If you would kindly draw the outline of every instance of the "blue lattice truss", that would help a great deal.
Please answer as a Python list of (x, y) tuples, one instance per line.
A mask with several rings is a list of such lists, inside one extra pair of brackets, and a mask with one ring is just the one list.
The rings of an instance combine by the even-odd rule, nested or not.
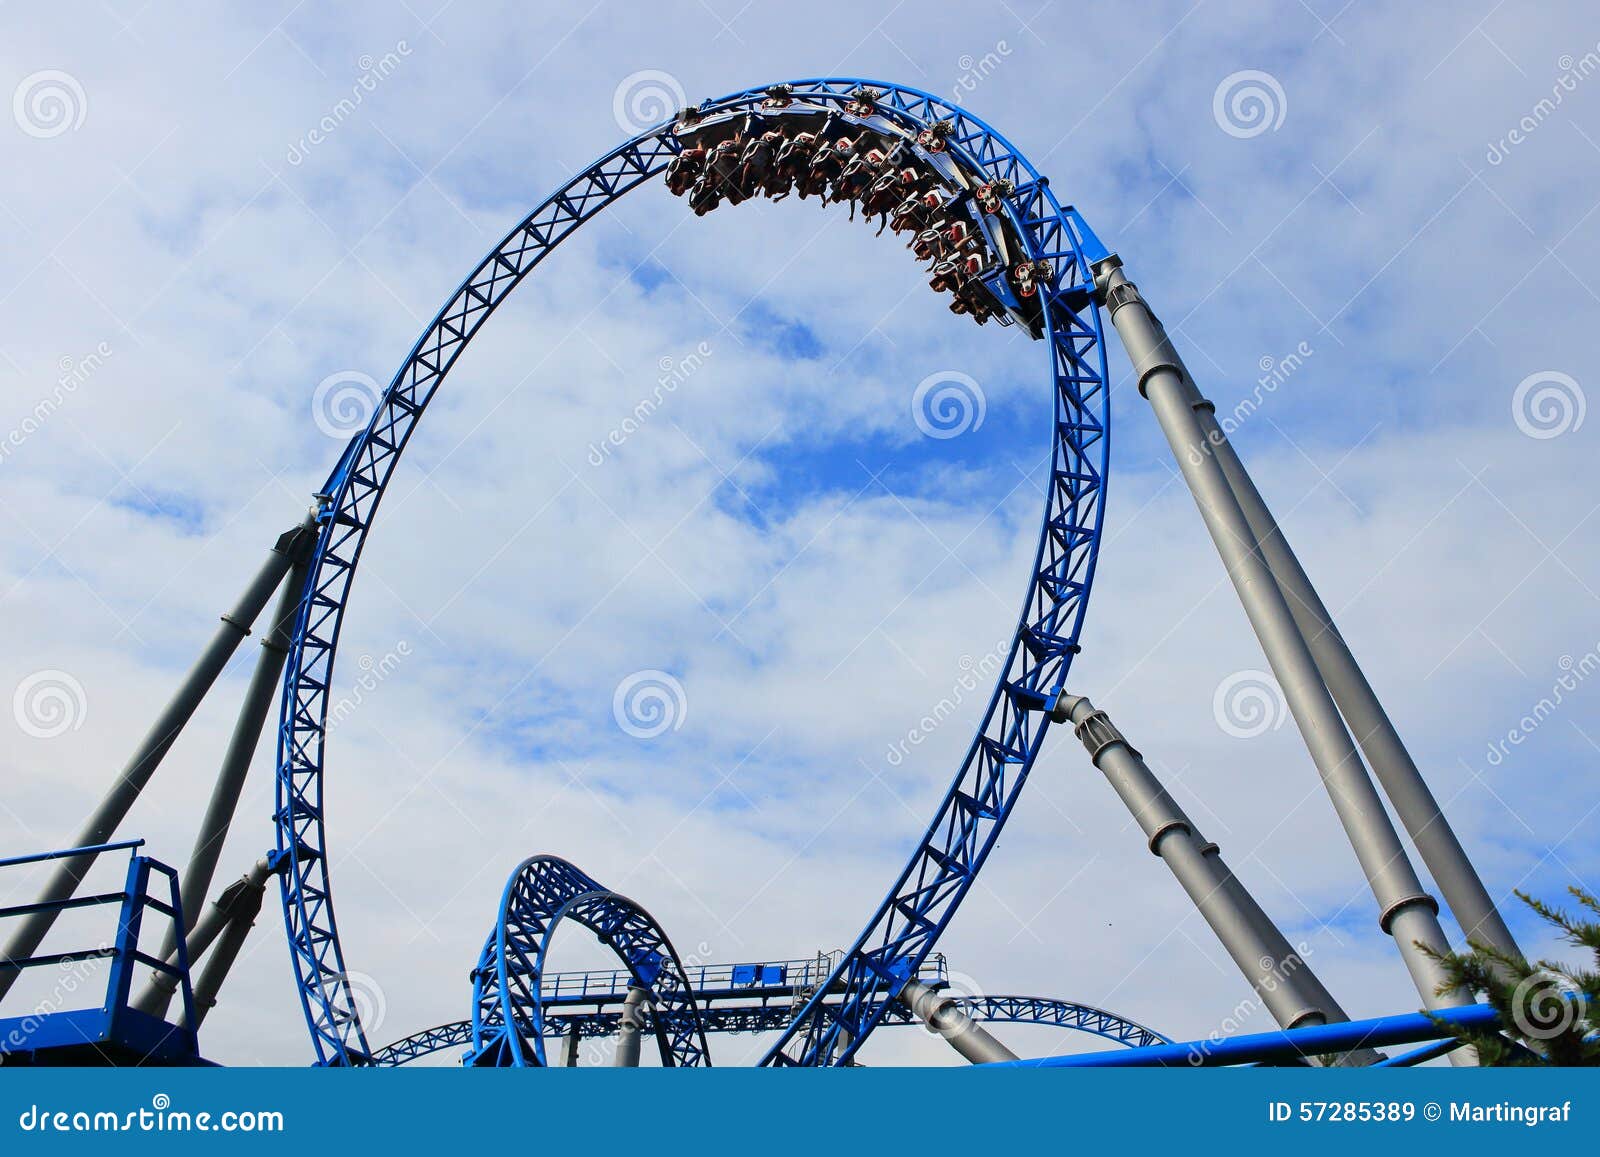
[[(1134, 1048), (1167, 1043), (1167, 1038), (1150, 1029), (1102, 1009), (1063, 1000), (1011, 995), (953, 997), (956, 1006), (973, 1019), (994, 1023), (1035, 1024), (1085, 1032)], [(767, 1032), (785, 1028), (794, 1015), (788, 1003), (710, 1005), (702, 1003), (702, 1019), (706, 1033)], [(373, 1055), (375, 1065), (400, 1066), (442, 1050), (471, 1047), (474, 1038), (472, 1021), (461, 1021), (430, 1028), (386, 1045)], [(576, 1031), (581, 1040), (616, 1035), (622, 1014), (617, 1009), (580, 1008), (546, 1008), (545, 1029), (556, 1037)], [(886, 1011), (881, 1024), (897, 1026), (916, 1024), (910, 1012), (898, 1001)]]
[[(958, 106), (914, 89), (855, 77), (792, 81), (792, 98), (832, 112), (843, 125), (857, 119), (844, 109), (858, 88), (875, 89), (874, 118), (912, 131), (947, 123), (947, 153), (978, 180), (1011, 182), (1001, 210), (1034, 261), (1049, 264), (1041, 289), (1041, 316), (1053, 407), (1051, 471), (1041, 533), (1009, 657), (971, 745), (904, 869), (841, 961), (828, 989), (843, 996), (802, 1006), (764, 1064), (846, 1064), (892, 1006), (892, 997), (933, 948), (978, 875), (1033, 766), (1080, 638), (1100, 540), (1109, 447), (1106, 354), (1089, 266), (1106, 252), (1073, 209), (1061, 207), (1045, 178), (999, 133)], [(283, 905), (298, 989), (320, 1064), (366, 1063), (371, 1052), (350, 985), (333, 906), (324, 786), (329, 685), (353, 578), (383, 495), (417, 423), (456, 360), (500, 303), (563, 240), (616, 199), (661, 172), (679, 148), (669, 122), (641, 133), (594, 163), (527, 215), (473, 271), (423, 333), (388, 386), (366, 429), (354, 436), (319, 496), (319, 537), (285, 673), (280, 719), (276, 813), (279, 850), (290, 862), (283, 879)], [(755, 110), (767, 92), (764, 85), (700, 105), (703, 119)]]
[(634, 901), (610, 891), (572, 864), (555, 856), (535, 856), (523, 862), (507, 882), (496, 924), (489, 934), (473, 973), (472, 1048), (468, 1063), (480, 1067), (545, 1066), (546, 999), (543, 981), (554, 932), (567, 919), (587, 928), (615, 952), (627, 970), (631, 982), (650, 994), (644, 1018), (657, 1041), (663, 1064), (670, 1067), (701, 1067), (710, 1063), (698, 1002), (678, 955), (658, 923)]

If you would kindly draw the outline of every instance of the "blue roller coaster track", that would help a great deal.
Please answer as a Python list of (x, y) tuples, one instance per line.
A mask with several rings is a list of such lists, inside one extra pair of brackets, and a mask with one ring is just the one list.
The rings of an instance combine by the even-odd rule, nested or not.
[[(1038, 327), (1049, 361), (1052, 461), (1042, 528), (1007, 661), (966, 755), (907, 863), (840, 962), (826, 989), (797, 1010), (763, 1063), (774, 1065), (846, 1064), (888, 1014), (894, 995), (932, 951), (984, 864), (1034, 764), (1080, 639), (1101, 536), (1110, 445), (1105, 341), (1090, 267), (1109, 255), (1073, 208), (1060, 205), (1045, 178), (999, 133), (963, 109), (923, 91), (854, 77), (799, 80), (782, 87), (795, 108), (817, 110), (840, 123), (898, 134), (909, 149), (938, 152), (995, 195), (993, 209), (1038, 272)], [(387, 485), (420, 419), (457, 359), (505, 297), (563, 240), (624, 194), (662, 172), (683, 147), (670, 121), (640, 133), (596, 161), (528, 214), (477, 266), (427, 327), (384, 392), (368, 425), (352, 439), (318, 497), (317, 540), (287, 661), (279, 723), (275, 820), (279, 853), (287, 861), (281, 896), (297, 985), (319, 1064), (369, 1064), (372, 1055), (349, 976), (334, 909), (325, 785), (330, 682), (355, 573)], [(770, 90), (764, 85), (705, 102), (692, 112), (699, 122), (758, 113)]]
[(659, 924), (634, 901), (610, 891), (566, 860), (546, 855), (528, 858), (517, 868), (506, 886), (495, 928), (490, 932), (473, 973), (472, 1051), (468, 1063), (478, 1067), (544, 1067), (546, 1017), (544, 976), (554, 933), (563, 920), (570, 920), (594, 932), (623, 961), (633, 984), (650, 993), (650, 1016), (664, 1066), (695, 1067), (710, 1064), (699, 1006), (681, 960)]
[[(1083, 1032), (1134, 1048), (1170, 1043), (1168, 1038), (1146, 1027), (1102, 1009), (1065, 1000), (1013, 995), (969, 995), (953, 997), (956, 1007), (975, 1020), (992, 1023), (1033, 1024)], [(439, 1025), (386, 1044), (373, 1055), (372, 1063), (382, 1066), (401, 1066), (446, 1049), (472, 1047), (475, 1038), (472, 1020)], [(729, 1005), (703, 1005), (701, 1015), (706, 1033), (770, 1032), (785, 1028), (794, 1014), (790, 1005), (743, 1002)], [(570, 1007), (546, 1009), (545, 1028), (556, 1037), (575, 1032), (583, 1039), (615, 1036), (622, 1014), (618, 1010)], [(891, 1004), (881, 1023), (890, 1026), (907, 1026), (919, 1023), (905, 1005)]]

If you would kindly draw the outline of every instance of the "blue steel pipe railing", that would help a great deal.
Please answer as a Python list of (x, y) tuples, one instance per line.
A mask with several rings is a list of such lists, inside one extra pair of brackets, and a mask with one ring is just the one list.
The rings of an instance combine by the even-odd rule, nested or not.
[[(194, 1008), (186, 946), (180, 936), (176, 961), (171, 964), (140, 951), (138, 945), (144, 913), (152, 909), (173, 921), (176, 927), (184, 926), (177, 872), (167, 865), (136, 852), (145, 843), (141, 838), (0, 859), (0, 869), (122, 850), (131, 854), (122, 890), (0, 907), (0, 921), (42, 910), (62, 911), (115, 904), (121, 907), (114, 942), (76, 951), (36, 953), (21, 958), (0, 960), (0, 970), (15, 972), (90, 959), (107, 959), (111, 961), (103, 1012), (111, 1021), (127, 1010), (135, 966), (142, 964), (178, 979), (186, 1025), (194, 1024)], [(169, 900), (162, 901), (151, 894), (151, 875), (165, 876)], [(36, 1015), (22, 1019), (43, 1025), (47, 1017)], [(191, 1043), (192, 1053), (192, 1030), (184, 1030)]]
[[(826, 982), (838, 964), (841, 953), (837, 950), (808, 958), (774, 961), (686, 966), (686, 974), (698, 997), (703, 1000), (772, 992), (774, 996), (813, 988)], [(632, 977), (624, 968), (553, 973), (543, 979), (546, 1005), (604, 1003), (622, 1000), (626, 996)], [(934, 952), (919, 969), (916, 978), (936, 987), (949, 980), (944, 954)]]

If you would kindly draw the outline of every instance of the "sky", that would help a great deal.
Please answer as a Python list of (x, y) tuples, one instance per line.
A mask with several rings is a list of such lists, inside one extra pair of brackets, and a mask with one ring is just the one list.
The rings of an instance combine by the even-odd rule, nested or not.
[[(1600, 30), (1583, 3), (1071, 3), (496, 5), (460, 1), (182, 6), (118, 1), (0, 8), (0, 148), (0, 737), (0, 845), (8, 855), (65, 846), (277, 535), (298, 520), (340, 453), (351, 419), (485, 252), (551, 190), (674, 105), (802, 75), (881, 77), (957, 100), (1010, 137), (1115, 251), (1169, 328), (1529, 954), (1562, 953), (1510, 895), (1600, 880), (1600, 525), (1591, 477), (1600, 419), (1585, 420), (1600, 302)], [(811, 201), (726, 207), (701, 220), (654, 184), (632, 193), (562, 247), (498, 312), (444, 384), (397, 471), (358, 573), (335, 672), (326, 805), (339, 926), (374, 1044), (469, 1014), (468, 976), (507, 875), (526, 855), (557, 853), (653, 911), (683, 953), (714, 962), (790, 958), (849, 944), (903, 864), (964, 752), (988, 694), (964, 686), (1013, 629), (1044, 503), (1050, 395), (1042, 345), (950, 315), (898, 243)], [(1112, 455), (1104, 544), (1073, 683), (1115, 719), (1352, 1016), (1414, 1009), (1417, 999), (1222, 569), (1114, 339)], [(982, 877), (939, 945), (968, 990), (1055, 996), (1107, 1007), (1179, 1039), (1271, 1023), (1069, 732), (1056, 728)], [(273, 893), (202, 1037), (207, 1056), (235, 1065), (312, 1060)], [(183, 863), (253, 659), (243, 647), (122, 829), (168, 863)], [(270, 743), (262, 742), (218, 874), (231, 880), (273, 843)], [(925, 435), (914, 399), (933, 375), (966, 375), (984, 415), (952, 438)], [(862, 1052), (865, 1063), (952, 1063), (943, 1041), (885, 1029)], [(1007, 1027), (999, 1035), (1026, 1054), (1093, 1047), (1068, 1033)], [(563, 967), (607, 962), (577, 931), (557, 944)], [(650, 686), (666, 688), (663, 721), (615, 708)], [(718, 1063), (749, 1062), (766, 1040), (713, 1039)], [(28, 900), (39, 877), (0, 871), (0, 904)], [(1262, 718), (1237, 714), (1239, 688), (1261, 691)]]

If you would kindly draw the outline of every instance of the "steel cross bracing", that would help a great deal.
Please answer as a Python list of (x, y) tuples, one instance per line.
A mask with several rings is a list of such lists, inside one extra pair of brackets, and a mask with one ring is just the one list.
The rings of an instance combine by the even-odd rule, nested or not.
[[(1085, 1032), (1134, 1048), (1170, 1042), (1168, 1038), (1153, 1030), (1101, 1009), (1062, 1000), (1023, 996), (956, 996), (955, 1005), (972, 1019), (992, 1023), (1038, 1024)], [(472, 1045), (473, 1035), (472, 1021), (462, 1021), (431, 1028), (388, 1044), (374, 1053), (373, 1064), (397, 1067), (442, 1050)], [(766, 1032), (784, 1028), (793, 1012), (786, 1004), (739, 1004), (702, 1007), (701, 1014), (706, 1033)], [(612, 1010), (566, 1008), (546, 1011), (545, 1030), (557, 1038), (576, 1030), (581, 1039), (613, 1036), (618, 1030), (621, 1012)], [(883, 1017), (884, 1025), (901, 1026), (917, 1023), (907, 1009), (897, 1001)]]
[[(977, 876), (1026, 779), (1049, 723), (1047, 710), (1062, 689), (1080, 636), (1101, 535), (1109, 418), (1105, 346), (1088, 266), (1106, 252), (1073, 209), (1061, 207), (1044, 178), (997, 132), (959, 107), (917, 90), (854, 77), (791, 82), (793, 98), (843, 112), (843, 107), (861, 87), (876, 90), (876, 116), (912, 128), (949, 121), (948, 153), (977, 176), (1014, 183), (1002, 209), (1035, 261), (1048, 261), (1054, 276), (1041, 288), (1044, 339), (1049, 349), (1053, 410), (1051, 472), (1040, 538), (1008, 661), (967, 755), (900, 877), (839, 965), (834, 979), (845, 998), (826, 1009), (818, 998), (803, 1008), (765, 1064), (844, 1063), (882, 1019), (894, 993), (932, 949)], [(455, 360), (501, 301), (556, 245), (617, 198), (659, 172), (678, 148), (669, 122), (647, 130), (602, 158), (535, 209), (477, 267), (430, 324), (393, 378), (365, 429), (353, 437), (319, 497), (319, 538), (285, 674), (278, 752), (278, 846), (289, 862), (282, 883), (285, 919), (298, 986), (319, 1063), (367, 1063), (371, 1053), (347, 975), (332, 900), (323, 788), (328, 690), (350, 585), (378, 505), (415, 425)], [(704, 117), (757, 109), (766, 92), (763, 86), (702, 104)]]
[(648, 989), (651, 1007), (646, 1015), (659, 1043), (663, 1065), (692, 1068), (710, 1063), (695, 992), (672, 945), (656, 921), (633, 901), (610, 891), (569, 862), (553, 856), (535, 856), (523, 862), (508, 880), (496, 924), (487, 938), (474, 973), (471, 1064), (484, 1067), (545, 1066), (544, 1034), (546, 1018), (542, 980), (554, 932), (564, 919), (586, 926), (617, 954), (627, 968), (633, 984)]

